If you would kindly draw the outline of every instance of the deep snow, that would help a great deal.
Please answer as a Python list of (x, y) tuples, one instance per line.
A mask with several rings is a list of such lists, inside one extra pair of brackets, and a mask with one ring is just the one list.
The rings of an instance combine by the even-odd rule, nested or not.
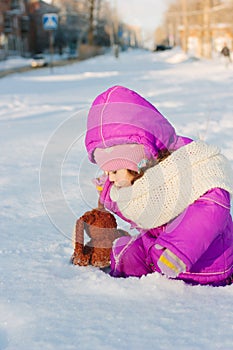
[[(219, 145), (233, 165), (233, 139), (232, 100), (233, 67), (226, 68), (218, 57), (212, 61), (196, 60), (177, 51), (172, 50), (164, 53), (152, 53), (144, 51), (132, 51), (121, 54), (118, 60), (109, 54), (67, 66), (55, 67), (52, 73), (49, 68), (13, 75), (0, 79), (0, 147), (1, 151), (0, 170), (0, 228), (1, 236), (0, 259), (1, 272), (0, 319), (0, 349), (15, 350), (74, 350), (111, 350), (138, 349), (201, 350), (218, 349), (231, 350), (233, 345), (233, 286), (215, 288), (186, 285), (182, 282), (169, 280), (157, 274), (149, 275), (142, 278), (115, 279), (94, 267), (82, 268), (70, 265), (69, 260), (72, 253), (71, 234), (75, 219), (98, 202), (91, 180), (99, 170), (88, 162), (83, 143), (87, 109), (95, 96), (112, 85), (120, 84), (136, 90), (151, 101), (174, 125), (178, 133), (195, 138), (201, 138)], [(127, 225), (119, 221), (121, 227), (128, 229)]]

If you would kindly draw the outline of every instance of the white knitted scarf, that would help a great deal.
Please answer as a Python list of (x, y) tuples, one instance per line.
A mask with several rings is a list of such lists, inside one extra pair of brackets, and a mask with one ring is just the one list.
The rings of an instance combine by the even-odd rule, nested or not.
[(142, 177), (136, 181), (131, 187), (119, 188), (112, 186), (110, 193), (111, 199), (116, 202), (120, 210), (124, 216), (134, 222), (139, 228), (148, 229), (158, 227), (167, 223), (179, 215), (191, 204), (210, 189), (219, 187), (233, 194), (233, 174), (231, 166), (228, 160), (221, 154), (219, 149), (215, 146), (207, 144), (201, 141), (194, 141), (175, 151), (167, 158), (153, 167), (148, 169)]

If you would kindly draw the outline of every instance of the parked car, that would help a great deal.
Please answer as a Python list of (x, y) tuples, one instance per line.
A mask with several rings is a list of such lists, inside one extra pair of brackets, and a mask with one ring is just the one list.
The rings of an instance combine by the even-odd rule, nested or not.
[(37, 54), (33, 56), (31, 63), (31, 67), (35, 68), (47, 66), (48, 65), (48, 61), (47, 61), (45, 56), (42, 54)]
[(167, 45), (164, 45), (160, 44), (162, 45), (157, 45), (154, 51), (163, 51), (172, 49), (172, 47)]

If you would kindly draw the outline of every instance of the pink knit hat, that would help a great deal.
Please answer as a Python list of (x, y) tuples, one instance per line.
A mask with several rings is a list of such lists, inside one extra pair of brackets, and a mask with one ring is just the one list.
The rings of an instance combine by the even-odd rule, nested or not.
[(99, 167), (105, 171), (113, 171), (121, 169), (126, 169), (133, 170), (139, 172), (140, 168), (146, 165), (147, 159), (145, 153), (144, 146), (136, 144), (124, 144), (122, 145), (118, 145), (103, 149), (104, 148), (97, 148), (94, 152), (94, 156), (95, 160)]

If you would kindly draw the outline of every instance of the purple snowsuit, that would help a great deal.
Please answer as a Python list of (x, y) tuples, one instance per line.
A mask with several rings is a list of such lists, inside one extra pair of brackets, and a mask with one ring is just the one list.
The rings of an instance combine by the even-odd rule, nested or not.
[[(230, 283), (233, 272), (233, 225), (230, 210), (230, 194), (223, 189), (215, 188), (210, 190), (193, 203), (181, 214), (168, 224), (148, 230), (139, 229), (139, 235), (132, 237), (122, 237), (115, 242), (111, 258), (111, 275), (117, 277), (140, 276), (155, 272), (161, 272), (157, 264), (159, 258), (163, 250), (155, 249), (157, 245), (167, 248), (186, 264), (186, 272), (179, 274), (177, 278), (193, 284), (208, 284), (216, 286)], [(155, 158), (161, 150), (167, 149), (173, 151), (193, 141), (187, 138), (176, 135), (174, 128), (156, 108), (135, 92), (124, 87), (114, 86), (97, 97), (93, 103), (89, 112), (85, 142), (89, 158), (94, 163), (93, 153), (96, 148), (105, 148), (120, 144), (131, 143), (143, 144), (147, 153)], [(107, 178), (100, 196), (100, 202), (108, 209), (126, 221), (136, 226), (123, 216), (116, 203), (111, 200), (110, 195), (111, 184)]]

